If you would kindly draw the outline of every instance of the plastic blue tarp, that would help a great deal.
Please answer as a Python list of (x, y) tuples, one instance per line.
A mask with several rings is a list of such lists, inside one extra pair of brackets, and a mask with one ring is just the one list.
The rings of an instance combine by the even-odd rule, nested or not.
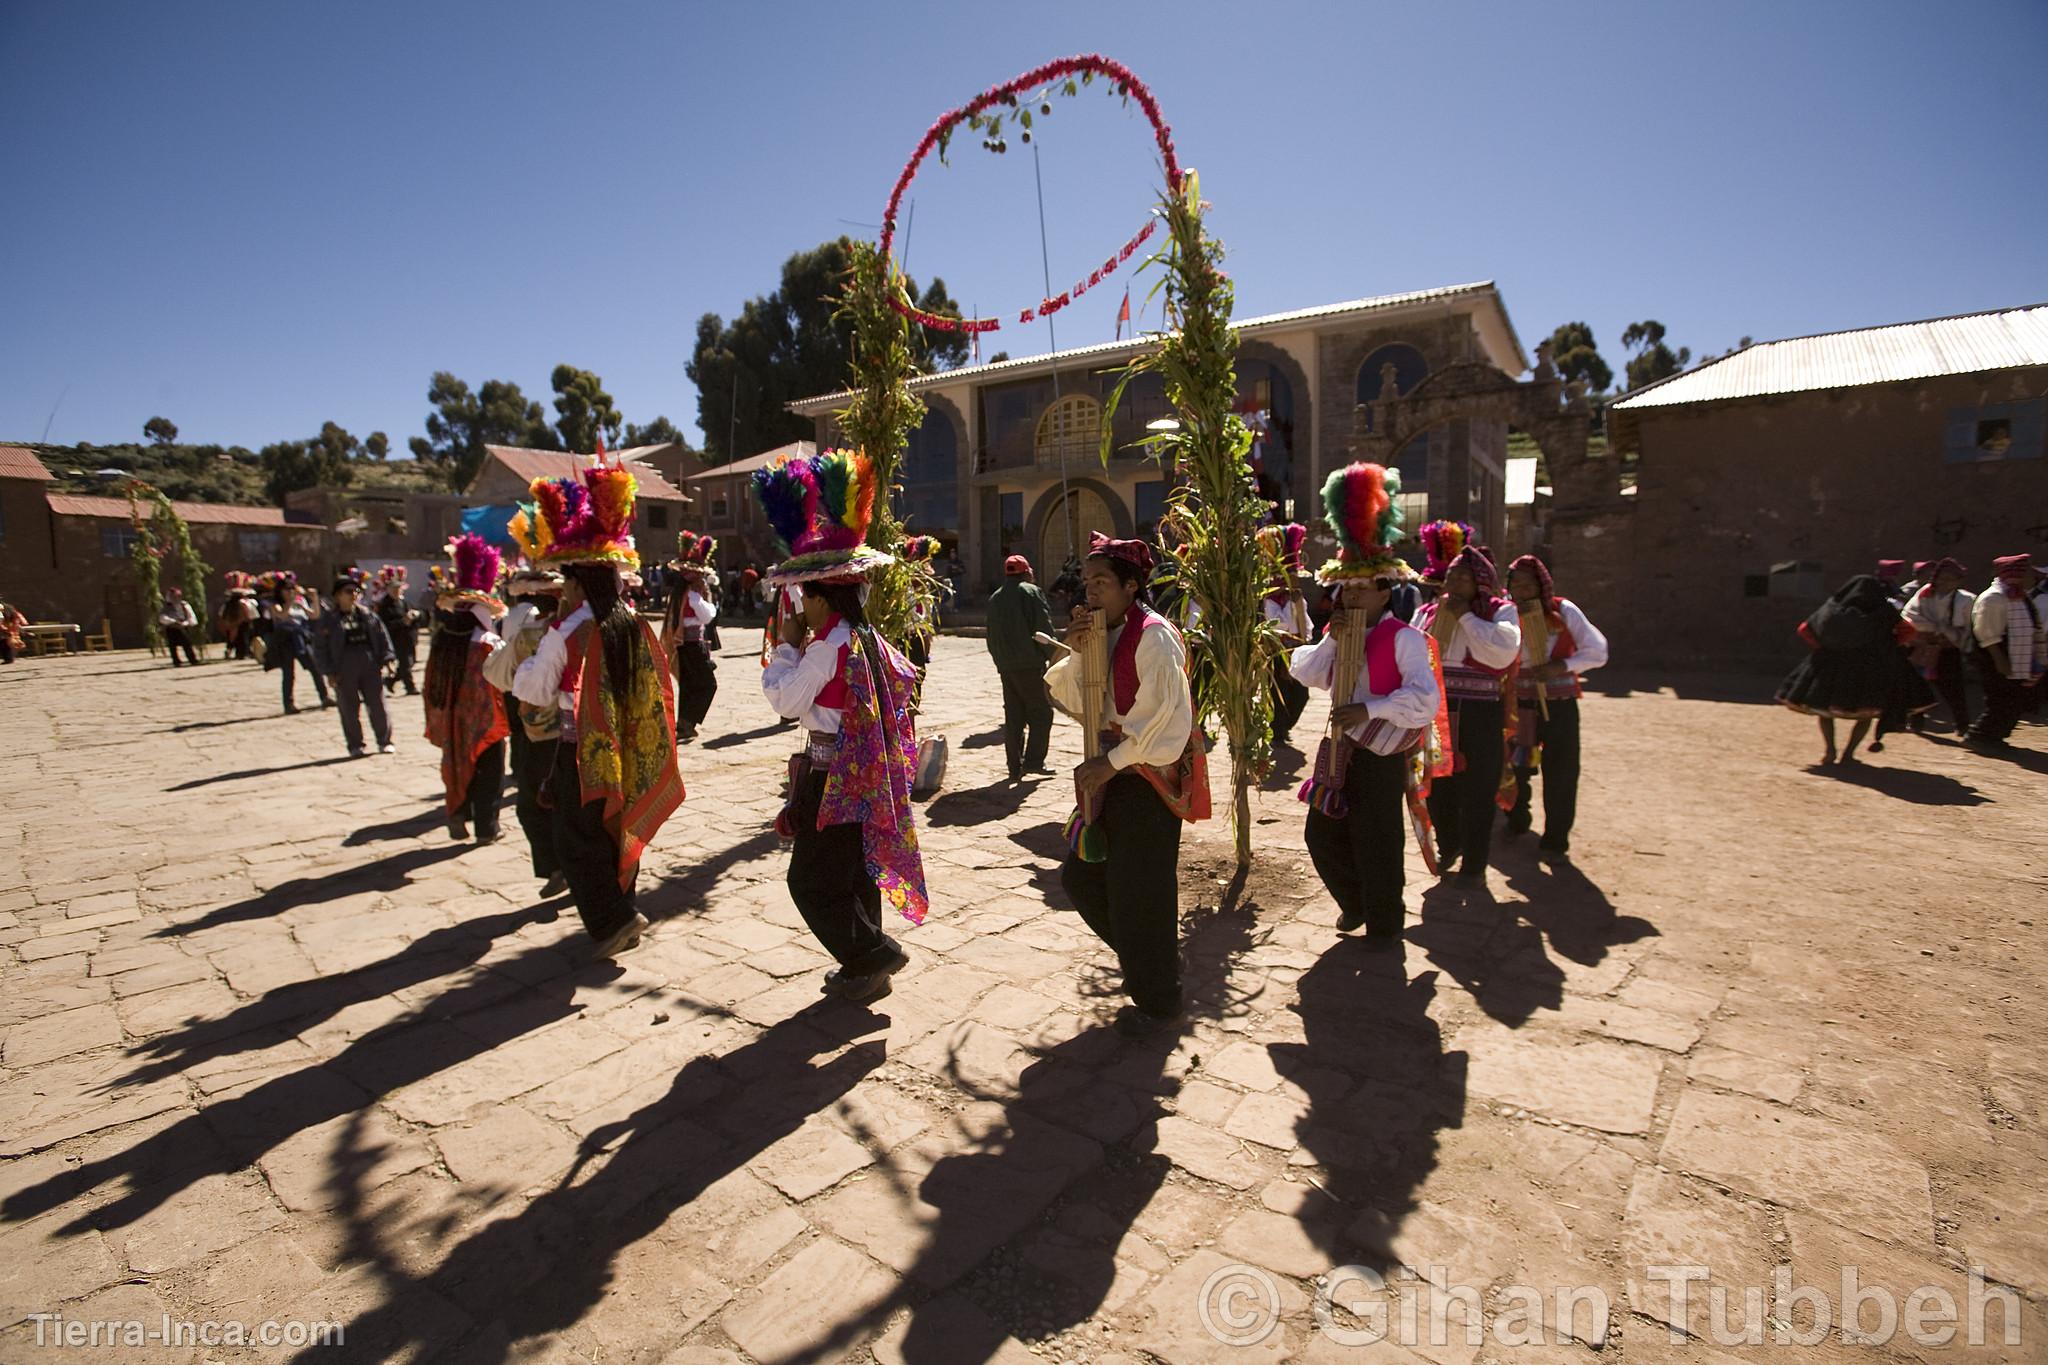
[(509, 523), (519, 510), (516, 504), (478, 506), (464, 509), (461, 516), (461, 531), (466, 534), (478, 534), (494, 545), (509, 548), (515, 546), (508, 530)]

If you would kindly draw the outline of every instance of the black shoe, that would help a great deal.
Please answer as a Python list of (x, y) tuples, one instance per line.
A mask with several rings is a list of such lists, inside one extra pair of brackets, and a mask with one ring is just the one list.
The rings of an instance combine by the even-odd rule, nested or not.
[(447, 823), (447, 828), (451, 838), (458, 841), (466, 840), (469, 836), (469, 828), (466, 821), (460, 816), (449, 816)]
[(1363, 911), (1355, 912), (1347, 911), (1340, 914), (1337, 928), (1340, 933), (1351, 933), (1366, 925), (1367, 919)]
[(1140, 1009), (1134, 1005), (1127, 1005), (1120, 1010), (1113, 1023), (1114, 1031), (1127, 1040), (1141, 1040), (1151, 1037), (1176, 1023), (1181, 1016), (1177, 1013), (1170, 1015), (1155, 1015)]
[(1531, 823), (1527, 821), (1515, 821), (1511, 820), (1504, 826), (1504, 837), (1512, 841), (1528, 833), (1531, 828)]
[(908, 965), (908, 955), (899, 951), (893, 959), (862, 976), (848, 976), (843, 968), (835, 968), (828, 972), (821, 985), (821, 993), (843, 995), (858, 982), (865, 981), (872, 977), (891, 977)]
[(285, 714), (289, 715), (299, 713), (300, 708), (293, 704), (287, 703), (284, 708)]
[(1450, 876), (1460, 860), (1463, 851), (1443, 846), (1439, 846), (1437, 853), (1438, 876)]
[(494, 828), (487, 831), (480, 828), (477, 835), (476, 842), (478, 846), (493, 844), (499, 840), (501, 833), (499, 829)]
[(552, 898), (560, 895), (567, 890), (568, 885), (565, 875), (558, 871), (550, 876), (543, 885), (540, 893), (543, 898)]
[(1569, 846), (1567, 840), (1554, 840), (1546, 835), (1539, 842), (1539, 856), (1560, 860), (1568, 858)]
[(1013, 783), (1021, 781), (1023, 776), (1023, 772), (1021, 768), (1013, 766), (1008, 769), (1008, 780)]
[(1872, 740), (1867, 747), (1869, 752), (1876, 753), (1884, 751), (1884, 743), (1880, 740)]
[(1366, 950), (1377, 952), (1393, 951), (1398, 949), (1403, 941), (1402, 934), (1398, 931), (1370, 931), (1359, 940)]
[(352, 747), (348, 750), (348, 754), (351, 759), (359, 759), (366, 756), (366, 749), (359, 747)]

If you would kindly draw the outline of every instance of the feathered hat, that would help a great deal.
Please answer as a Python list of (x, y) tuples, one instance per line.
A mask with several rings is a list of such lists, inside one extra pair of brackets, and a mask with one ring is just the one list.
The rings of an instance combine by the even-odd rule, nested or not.
[(438, 604), (445, 609), (481, 605), (493, 609), (493, 614), (504, 614), (504, 605), (496, 595), (501, 557), (500, 551), (478, 534), (470, 533), (451, 538), (447, 547), (453, 566), (452, 573), (437, 585)]
[(226, 592), (231, 595), (252, 593), (255, 589), (256, 579), (246, 571), (233, 570), (225, 572), (224, 583)]
[(903, 538), (900, 557), (904, 562), (929, 564), (933, 562), (941, 544), (936, 537), (925, 535), (910, 535)]
[(293, 570), (271, 570), (263, 573), (254, 580), (257, 588), (264, 593), (271, 593), (280, 588), (293, 589), (297, 587), (297, 577)]
[(827, 450), (810, 457), (793, 456), (754, 473), (755, 489), (773, 531), (789, 557), (769, 571), (766, 578), (774, 587), (813, 582), (856, 582), (875, 570), (895, 562), (894, 557), (864, 544), (877, 496), (877, 480), (871, 460), (856, 450)]
[(694, 577), (700, 581), (708, 581), (715, 577), (716, 571), (713, 560), (717, 546), (716, 539), (709, 535), (701, 535), (684, 528), (677, 533), (677, 557), (671, 561), (670, 567), (682, 574)]
[(336, 577), (332, 585), (331, 592), (338, 592), (346, 588), (353, 590), (359, 597), (363, 595), (370, 582), (368, 571), (358, 566), (352, 565), (342, 570)]
[(1445, 520), (1435, 520), (1425, 524), (1418, 533), (1426, 558), (1423, 581), (1433, 584), (1441, 584), (1451, 562), (1474, 540), (1474, 529), (1467, 523)]
[(1339, 543), (1338, 554), (1316, 573), (1317, 582), (1327, 584), (1384, 576), (1413, 580), (1415, 572), (1392, 548), (1400, 533), (1401, 517), (1397, 499), (1401, 484), (1398, 470), (1358, 461), (1332, 473), (1323, 487), (1325, 521)]
[(608, 462), (601, 444), (594, 466), (567, 477), (535, 480), (529, 487), (533, 502), (520, 505), (507, 530), (533, 566), (544, 568), (601, 563), (636, 571), (640, 561), (631, 530), (637, 483), (631, 472), (619, 461)]
[(1257, 533), (1258, 540), (1281, 561), (1284, 574), (1288, 576), (1307, 576), (1308, 572), (1301, 560), (1307, 537), (1307, 528), (1299, 523), (1286, 523), (1261, 527)]

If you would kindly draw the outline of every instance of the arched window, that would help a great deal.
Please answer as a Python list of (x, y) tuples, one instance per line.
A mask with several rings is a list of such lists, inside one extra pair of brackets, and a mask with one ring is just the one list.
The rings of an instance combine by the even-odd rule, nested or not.
[(1399, 395), (1409, 394), (1430, 371), (1427, 363), (1417, 348), (1401, 343), (1393, 343), (1378, 347), (1368, 355), (1358, 370), (1355, 383), (1357, 404), (1369, 405), (1365, 420), (1369, 430), (1372, 417), (1369, 406), (1381, 397), (1386, 365), (1391, 364)]
[(1057, 463), (1063, 456), (1069, 461), (1096, 457), (1099, 453), (1101, 437), (1101, 406), (1095, 398), (1084, 394), (1065, 396), (1044, 411), (1037, 425), (1034, 442), (1034, 454), (1042, 462)]

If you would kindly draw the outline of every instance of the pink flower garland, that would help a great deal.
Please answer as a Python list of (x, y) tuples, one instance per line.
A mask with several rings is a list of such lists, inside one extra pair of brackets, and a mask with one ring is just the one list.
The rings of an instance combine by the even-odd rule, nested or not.
[[(989, 108), (1048, 82), (1090, 73), (1110, 78), (1135, 97), (1152, 127), (1163, 161), (1168, 192), (1179, 192), (1182, 177), (1168, 125), (1164, 122), (1154, 95), (1125, 65), (1094, 53), (1052, 61), (983, 92), (967, 105), (949, 111), (929, 127), (894, 184), (883, 219), (880, 246), (881, 260), (890, 262), (899, 206), (923, 161), (955, 127)], [(1151, 221), (1098, 269), (1059, 297), (1045, 299), (1034, 309), (1021, 310), (1018, 321), (1023, 324), (1058, 311), (1087, 290), (1095, 287), (1138, 250), (1156, 229), (1156, 220)], [(996, 318), (972, 320), (941, 317), (908, 304), (891, 292), (891, 308), (929, 328), (967, 333), (987, 333), (999, 330), (1002, 323)]]

